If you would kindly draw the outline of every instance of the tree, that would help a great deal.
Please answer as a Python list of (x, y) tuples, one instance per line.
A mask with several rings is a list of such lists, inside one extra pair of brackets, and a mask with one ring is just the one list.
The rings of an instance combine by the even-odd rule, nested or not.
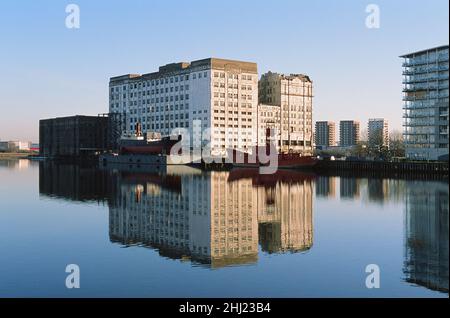
[(405, 146), (402, 133), (397, 130), (393, 130), (395, 131), (392, 131), (389, 137), (390, 143), (390, 151), (391, 157), (405, 157)]

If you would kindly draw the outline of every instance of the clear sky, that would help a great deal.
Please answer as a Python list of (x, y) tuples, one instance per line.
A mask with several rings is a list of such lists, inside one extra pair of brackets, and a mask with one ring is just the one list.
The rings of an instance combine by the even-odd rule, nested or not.
[[(402, 115), (401, 88), (401, 54), (449, 43), (449, 0), (368, 0), (317, 0), (313, 1), (291, 0), (229, 0), (225, 1), (197, 0), (60, 1), (52, 0), (31, 1), (2, 1), (0, 5), (0, 140), (19, 139), (38, 141), (38, 119), (44, 118), (80, 114), (94, 115), (108, 111), (108, 77), (130, 73), (148, 73), (167, 63), (213, 57), (257, 61), (260, 74), (267, 71), (308, 74), (314, 80), (315, 94), (313, 118), (318, 120), (358, 119), (364, 128), (371, 117), (386, 117), (392, 129), (401, 129)], [(65, 9), (68, 3), (78, 4), (81, 10), (80, 29), (68, 29), (65, 25), (66, 14)], [(380, 7), (380, 29), (366, 28), (366, 6), (372, 2)]]

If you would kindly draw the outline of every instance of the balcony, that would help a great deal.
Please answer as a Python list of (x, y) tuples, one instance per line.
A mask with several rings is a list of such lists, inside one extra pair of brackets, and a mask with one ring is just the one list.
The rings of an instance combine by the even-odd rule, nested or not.
[(404, 114), (402, 117), (405, 119), (409, 119), (426, 118), (433, 117), (433, 115), (425, 114)]
[(449, 59), (449, 55), (447, 54), (439, 54), (437, 60), (440, 62), (448, 61)]
[(406, 62), (405, 62), (401, 65), (404, 67), (411, 67), (420, 65), (424, 65), (429, 64), (428, 61), (429, 60), (423, 59), (419, 60), (415, 59), (417, 60), (413, 60)]
[(434, 81), (442, 78), (435, 73), (433, 73), (429, 76), (415, 76), (411, 78), (407, 79), (405, 79), (401, 82), (404, 84), (405, 84), (424, 83), (430, 81)]
[(403, 92), (410, 92), (421, 91), (434, 90), (438, 89), (438, 85), (436, 84), (424, 83), (426, 84), (414, 84), (408, 85), (411, 87), (405, 87), (403, 90)]

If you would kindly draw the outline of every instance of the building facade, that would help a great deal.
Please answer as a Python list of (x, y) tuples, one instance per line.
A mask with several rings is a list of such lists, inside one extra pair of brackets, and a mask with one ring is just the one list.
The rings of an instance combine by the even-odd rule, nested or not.
[[(259, 102), (262, 107), (274, 106), (280, 109), (272, 108), (271, 113), (279, 113), (279, 131), (277, 135), (279, 138), (280, 151), (284, 152), (295, 152), (307, 155), (311, 155), (313, 151), (313, 129), (312, 125), (313, 83), (307, 75), (297, 74), (287, 75), (269, 72), (262, 75), (259, 82)], [(265, 136), (266, 132), (264, 123), (259, 120), (258, 141), (265, 143)], [(269, 124), (274, 125), (271, 121)]]
[(424, 160), (438, 160), (446, 156), (447, 160), (449, 151), (448, 134), (449, 90), (449, 46), (447, 45), (400, 56), (404, 59), (403, 68), (403, 122), (406, 156), (411, 159)]
[(270, 129), (272, 131), (273, 137), (270, 138), (271, 142), (274, 142), (278, 151), (280, 150), (281, 142), (281, 107), (274, 105), (258, 104), (257, 120), (258, 126), (258, 145), (262, 146), (266, 145), (267, 141), (267, 129)]
[(346, 147), (350, 146), (354, 146), (358, 144), (360, 140), (360, 124), (358, 121), (350, 120), (346, 120), (344, 121), (340, 121), (340, 146)]
[(336, 146), (335, 134), (336, 134), (335, 126), (335, 122), (323, 121), (318, 121), (315, 125), (315, 145), (317, 146), (330, 147)]
[(368, 124), (368, 145), (371, 147), (389, 147), (389, 134), (388, 121), (382, 118), (378, 118), (376, 119), (369, 119)]
[[(158, 72), (141, 75), (131, 74), (111, 78), (109, 85), (109, 108), (111, 113), (121, 113), (125, 119), (123, 125), (123, 134), (133, 134), (137, 123), (141, 123), (143, 133), (157, 132), (164, 136), (172, 135), (174, 128), (185, 128), (189, 134), (191, 147), (193, 146), (194, 128), (199, 129), (203, 147), (210, 143), (212, 154), (225, 154), (227, 147), (248, 152), (256, 143), (256, 131), (258, 92), (258, 76), (256, 63), (210, 58), (186, 63), (174, 63), (160, 67)], [(211, 129), (209, 134), (207, 128)]]
[(108, 133), (110, 128), (110, 121), (108, 116), (72, 116), (70, 117), (64, 117), (40, 120), (39, 127), (40, 154), (46, 157), (74, 157), (87, 156), (108, 150), (110, 146)]

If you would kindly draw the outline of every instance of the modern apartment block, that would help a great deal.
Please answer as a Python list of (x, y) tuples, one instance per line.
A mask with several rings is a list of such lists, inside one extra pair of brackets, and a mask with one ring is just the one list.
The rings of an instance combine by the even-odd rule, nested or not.
[(403, 67), (403, 121), (406, 156), (411, 159), (426, 160), (437, 160), (446, 156), (448, 161), (449, 146), (448, 139), (449, 88), (449, 46), (445, 45), (408, 54), (401, 56), (404, 60)]
[(318, 121), (315, 125), (315, 145), (318, 146), (331, 147), (336, 145), (335, 135), (336, 133), (335, 123), (334, 122), (326, 121)]
[(382, 118), (377, 118), (375, 119), (369, 119), (368, 124), (368, 143), (370, 147), (389, 147), (389, 134), (388, 121)]
[(357, 145), (360, 140), (360, 124), (358, 121), (350, 120), (346, 120), (344, 121), (340, 121), (340, 146), (344, 147)]
[[(262, 75), (259, 82), (259, 102), (261, 106), (261, 112), (264, 107), (275, 106), (279, 109), (273, 108), (270, 112), (279, 114), (279, 119), (278, 126), (280, 131), (278, 135), (280, 148), (281, 152), (295, 152), (307, 155), (312, 154), (313, 137), (312, 116), (313, 83), (308, 76), (300, 74), (285, 75), (276, 73), (269, 72)], [(258, 139), (259, 143), (265, 143), (265, 126), (262, 120), (266, 117), (260, 116), (259, 123)], [(270, 125), (276, 124), (278, 119), (273, 118), (273, 122), (267, 123)]]
[[(158, 72), (141, 75), (135, 74), (129, 74), (111, 78), (109, 85), (109, 108), (111, 113), (122, 113), (124, 118), (123, 130), (124, 134), (133, 134), (137, 123), (141, 123), (143, 133), (154, 132), (160, 133), (164, 136), (171, 135), (174, 128), (185, 128), (189, 131), (192, 145), (193, 130), (194, 124), (202, 131), (202, 147), (211, 142), (212, 153), (225, 153), (226, 148), (232, 148), (247, 152), (256, 142), (256, 129), (258, 94), (258, 83), (257, 64), (253, 63), (213, 58), (208, 58), (188, 63), (184, 62), (165, 65), (160, 67)], [(210, 141), (205, 137), (209, 134), (204, 130), (211, 127)]]

